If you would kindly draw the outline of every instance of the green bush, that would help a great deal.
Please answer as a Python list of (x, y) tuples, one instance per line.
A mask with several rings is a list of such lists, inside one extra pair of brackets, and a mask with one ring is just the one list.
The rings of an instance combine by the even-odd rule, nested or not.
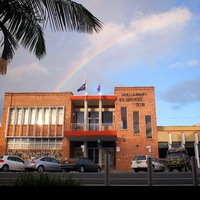
[(1, 186), (80, 186), (82, 185), (80, 180), (74, 180), (72, 176), (66, 179), (58, 178), (57, 176), (57, 178), (52, 175), (43, 173), (36, 174), (38, 175), (31, 173), (24, 173), (26, 174), (21, 174), (20, 178), (18, 179), (12, 184), (4, 183), (6, 184)]

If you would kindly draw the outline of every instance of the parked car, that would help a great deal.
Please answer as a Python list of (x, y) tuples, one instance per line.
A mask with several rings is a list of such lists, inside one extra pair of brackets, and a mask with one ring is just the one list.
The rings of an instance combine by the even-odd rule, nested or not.
[(26, 171), (30, 171), (47, 172), (61, 172), (61, 165), (60, 161), (59, 161), (56, 159), (52, 157), (47, 156), (44, 156), (36, 158), (34, 157), (30, 159), (25, 161), (25, 169)]
[(170, 172), (171, 172), (176, 169), (177, 170), (181, 172), (182, 171), (186, 171), (192, 170), (191, 164), (191, 160), (187, 150), (183, 147), (180, 147), (176, 148), (172, 148), (167, 151), (165, 160), (165, 164), (169, 171)]
[(101, 172), (101, 168), (99, 164), (95, 163), (90, 159), (85, 157), (79, 157), (75, 158), (71, 158), (67, 160), (61, 162), (62, 173), (63, 172), (77, 171), (80, 172)]
[(131, 162), (131, 168), (136, 172), (143, 171), (147, 171), (148, 169), (148, 158), (151, 158), (152, 166), (153, 171), (156, 172), (164, 172), (165, 170), (165, 166), (161, 161), (160, 163), (159, 159), (154, 157), (150, 155), (140, 155), (133, 157), (133, 158)]
[(13, 171), (25, 171), (25, 161), (21, 158), (17, 156), (11, 155), (0, 155), (0, 170), (4, 172)]

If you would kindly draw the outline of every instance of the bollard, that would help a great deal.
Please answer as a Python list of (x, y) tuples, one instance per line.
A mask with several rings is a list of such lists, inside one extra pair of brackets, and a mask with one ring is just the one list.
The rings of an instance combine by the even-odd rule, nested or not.
[(197, 162), (195, 157), (193, 155), (191, 158), (192, 172), (193, 182), (193, 186), (198, 186), (197, 170)]
[(149, 157), (147, 159), (147, 167), (148, 181), (148, 186), (153, 186), (153, 170), (152, 163), (152, 159), (153, 158)]
[(110, 184), (110, 154), (105, 154), (105, 186), (109, 186)]

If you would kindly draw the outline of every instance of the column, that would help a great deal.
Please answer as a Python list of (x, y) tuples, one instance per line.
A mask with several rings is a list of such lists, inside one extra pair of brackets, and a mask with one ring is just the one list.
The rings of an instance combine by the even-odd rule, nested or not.
[(181, 133), (182, 139), (181, 146), (185, 148), (185, 136), (184, 132)]
[(197, 163), (197, 167), (199, 168), (200, 167), (199, 160), (199, 151), (198, 144), (199, 146), (198, 134), (196, 131), (194, 134), (194, 144), (195, 156)]
[(168, 133), (168, 149), (171, 149), (172, 147), (172, 134), (170, 133)]
[(88, 103), (86, 97), (87, 97), (85, 94), (84, 101), (84, 131), (88, 130), (87, 126), (88, 128)]
[(102, 104), (101, 93), (99, 93), (99, 131), (102, 130)]

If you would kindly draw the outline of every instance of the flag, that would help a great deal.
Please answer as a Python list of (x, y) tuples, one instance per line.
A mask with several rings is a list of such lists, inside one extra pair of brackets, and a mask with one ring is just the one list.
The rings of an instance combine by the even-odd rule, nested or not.
[(77, 89), (78, 92), (84, 90), (86, 90), (86, 83), (85, 81), (81, 87)]
[(100, 92), (100, 82), (97, 88), (97, 92)]

